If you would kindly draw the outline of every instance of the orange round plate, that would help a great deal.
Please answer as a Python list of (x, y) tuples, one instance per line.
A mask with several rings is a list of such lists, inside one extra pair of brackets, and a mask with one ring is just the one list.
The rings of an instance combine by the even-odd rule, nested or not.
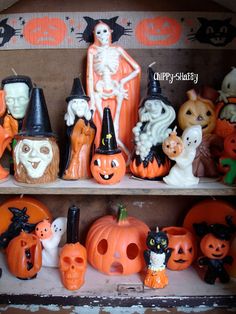
[(234, 207), (228, 203), (224, 201), (220, 200), (205, 200), (198, 203), (191, 208), (184, 219), (183, 226), (188, 229), (192, 232), (195, 233), (192, 225), (195, 223), (207, 222), (209, 224), (219, 223), (226, 224), (225, 218), (228, 214), (229, 215), (233, 216), (233, 222), (236, 223), (236, 211)]
[(12, 198), (6, 201), (0, 205), (0, 234), (7, 230), (13, 216), (13, 214), (7, 209), (10, 207), (14, 207), (21, 210), (25, 207), (27, 208), (26, 214), (30, 217), (29, 218), (28, 222), (31, 223), (37, 223), (43, 220), (43, 219), (47, 219), (52, 220), (52, 216), (49, 210), (44, 204), (37, 200), (33, 198), (29, 197), (15, 197), (17, 198)]

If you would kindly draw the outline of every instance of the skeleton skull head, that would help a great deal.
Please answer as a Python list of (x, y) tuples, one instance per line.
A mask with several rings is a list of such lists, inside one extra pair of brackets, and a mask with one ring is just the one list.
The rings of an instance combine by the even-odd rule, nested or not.
[(77, 290), (83, 285), (84, 281), (84, 277), (87, 265), (87, 256), (86, 249), (78, 242), (74, 243), (66, 244), (62, 249), (60, 255), (59, 264), (59, 268), (63, 285), (69, 290)]
[(29, 176), (34, 179), (42, 177), (49, 164), (51, 163), (53, 157), (53, 153), (52, 146), (49, 140), (46, 139), (36, 140), (24, 138), (24, 139), (19, 141), (15, 147), (14, 152), (16, 160), (16, 165), (22, 163), (26, 170)]
[(106, 23), (100, 22), (95, 27), (94, 31), (94, 35), (95, 43), (96, 43), (102, 46), (107, 45), (109, 45), (111, 42), (111, 35), (112, 31)]

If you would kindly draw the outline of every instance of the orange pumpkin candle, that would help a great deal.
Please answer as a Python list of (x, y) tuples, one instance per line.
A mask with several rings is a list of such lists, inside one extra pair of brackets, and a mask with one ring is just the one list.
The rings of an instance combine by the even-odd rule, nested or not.
[(127, 275), (139, 272), (143, 269), (145, 265), (143, 256), (143, 252), (146, 247), (145, 242), (149, 229), (147, 225), (143, 222), (134, 217), (128, 217), (127, 211), (124, 206), (120, 205), (118, 217), (108, 215), (98, 219), (91, 227), (86, 238), (86, 245), (88, 257), (88, 260), (93, 267), (102, 272), (109, 275)]

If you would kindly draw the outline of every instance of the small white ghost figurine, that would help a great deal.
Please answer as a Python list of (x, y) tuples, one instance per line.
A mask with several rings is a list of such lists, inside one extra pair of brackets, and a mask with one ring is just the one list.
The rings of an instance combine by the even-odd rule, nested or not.
[(176, 157), (169, 157), (173, 160), (177, 162), (171, 169), (168, 175), (163, 178), (164, 182), (169, 185), (174, 185), (180, 187), (184, 187), (198, 184), (199, 178), (194, 176), (193, 173), (192, 164), (196, 154), (196, 148), (200, 145), (202, 138), (202, 129), (200, 125), (195, 125), (185, 129), (182, 135), (182, 140), (184, 145), (184, 149), (180, 155)]
[(222, 100), (226, 103), (228, 103), (228, 97), (236, 97), (236, 68), (234, 67), (232, 67), (232, 69), (224, 78), (221, 86), (221, 90), (219, 90), (220, 95), (219, 97), (219, 101), (223, 101)]
[(52, 236), (46, 239), (41, 239), (42, 245), (43, 245), (42, 256), (42, 265), (46, 267), (58, 267), (59, 259), (59, 245), (61, 238), (65, 232), (66, 231), (67, 223), (67, 218), (63, 217), (58, 217), (52, 222), (51, 226)]

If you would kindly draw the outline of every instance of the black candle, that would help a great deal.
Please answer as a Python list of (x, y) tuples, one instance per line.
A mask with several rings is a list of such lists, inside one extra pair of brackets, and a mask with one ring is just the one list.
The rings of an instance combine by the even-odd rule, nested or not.
[(67, 243), (74, 243), (79, 242), (79, 225), (80, 213), (80, 209), (74, 205), (73, 205), (68, 209), (67, 220)]

